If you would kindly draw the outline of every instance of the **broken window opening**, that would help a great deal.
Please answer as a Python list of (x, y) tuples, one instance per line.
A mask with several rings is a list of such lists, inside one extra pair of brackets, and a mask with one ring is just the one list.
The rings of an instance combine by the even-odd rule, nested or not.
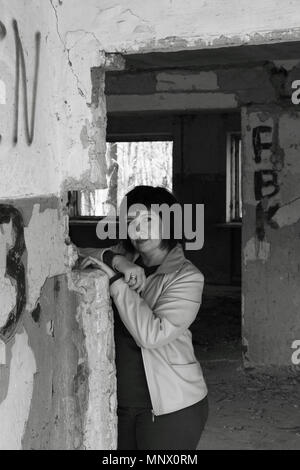
[(100, 217), (118, 214), (121, 201), (127, 192), (139, 185), (162, 186), (172, 192), (173, 141), (168, 140), (136, 141), (115, 141), (107, 142), (106, 146), (107, 180), (107, 189), (73, 191), (69, 193), (69, 213), (70, 217)]

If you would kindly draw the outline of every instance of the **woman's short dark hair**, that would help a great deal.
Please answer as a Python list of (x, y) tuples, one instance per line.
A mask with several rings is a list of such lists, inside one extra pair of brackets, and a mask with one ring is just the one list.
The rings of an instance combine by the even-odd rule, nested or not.
[[(126, 194), (127, 202), (127, 209), (134, 204), (143, 204), (149, 210), (153, 204), (159, 206), (163, 204), (170, 208), (175, 204), (179, 205), (179, 202), (172, 192), (163, 187), (156, 187), (144, 185), (137, 186)], [(183, 243), (183, 238), (175, 238), (175, 224), (179, 220), (175, 220), (173, 212), (170, 210), (170, 228), (168, 238), (162, 238), (162, 247), (171, 249), (177, 245), (177, 243)], [(128, 236), (126, 240), (122, 240), (122, 244), (127, 251), (134, 251), (134, 248)]]

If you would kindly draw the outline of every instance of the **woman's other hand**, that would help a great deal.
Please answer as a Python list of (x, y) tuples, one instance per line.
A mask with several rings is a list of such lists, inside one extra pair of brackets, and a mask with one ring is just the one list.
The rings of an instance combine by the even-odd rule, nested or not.
[(108, 265), (101, 261), (96, 258), (89, 256), (84, 259), (81, 263), (79, 267), (81, 268), (79, 269), (84, 269), (88, 267), (88, 266), (92, 266), (96, 268), (100, 269), (105, 273), (106, 273), (110, 280), (115, 274), (115, 272)]
[(145, 286), (146, 278), (145, 273), (143, 268), (128, 260), (125, 256), (121, 255), (115, 255), (113, 259), (113, 265), (116, 270), (124, 274), (124, 279), (130, 288), (134, 290), (139, 293), (143, 290)]

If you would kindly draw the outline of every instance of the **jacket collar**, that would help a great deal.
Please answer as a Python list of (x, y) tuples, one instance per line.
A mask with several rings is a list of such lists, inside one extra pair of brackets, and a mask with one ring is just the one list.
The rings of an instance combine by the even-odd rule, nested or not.
[[(155, 272), (155, 274), (165, 274), (174, 272), (180, 269), (186, 260), (182, 246), (178, 243), (174, 248), (172, 248), (162, 263)], [(135, 259), (139, 256), (136, 252)]]

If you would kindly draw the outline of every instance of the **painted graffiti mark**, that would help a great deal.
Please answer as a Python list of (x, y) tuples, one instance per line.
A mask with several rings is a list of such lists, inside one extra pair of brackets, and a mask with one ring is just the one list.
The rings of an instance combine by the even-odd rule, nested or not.
[[(0, 104), (5, 104), (6, 102), (6, 91), (5, 84), (1, 79), (0, 82)], [(6, 28), (4, 24), (0, 21), (0, 42), (6, 35)], [(0, 133), (0, 142), (1, 144), (2, 137)]]
[(4, 24), (0, 21), (0, 40), (4, 39), (4, 38), (6, 35), (6, 28)]
[[(270, 199), (274, 196), (279, 193), (280, 187), (278, 181), (278, 171), (274, 167), (276, 167), (277, 158), (274, 154), (273, 131), (272, 127), (268, 126), (258, 126), (252, 129), (252, 139), (254, 154), (254, 159), (257, 164), (262, 163), (262, 153), (264, 150), (270, 152), (270, 156), (269, 160), (274, 168), (258, 170), (254, 172), (254, 186), (255, 200), (259, 202), (256, 207), (256, 234), (259, 241), (263, 241), (265, 237), (265, 226), (266, 224), (273, 228), (278, 228), (278, 224), (272, 219), (280, 206), (277, 202), (270, 203)], [(280, 154), (280, 150), (277, 145), (277, 150)], [(269, 140), (265, 141), (266, 135)], [(262, 134), (264, 134), (264, 141), (262, 138)], [(277, 156), (281, 159), (281, 154)]]
[(25, 271), (25, 270), (22, 260), (22, 256), (26, 248), (25, 243), (23, 218), (19, 211), (11, 205), (0, 204), (0, 224), (12, 222), (12, 228), (14, 232), (15, 240), (14, 246), (8, 250), (6, 258), (6, 269), (5, 276), (8, 276), (15, 281), (17, 289), (16, 303), (14, 307), (10, 312), (8, 316), (5, 324), (0, 330), (0, 339), (6, 342), (10, 339), (16, 329), (26, 303)]
[(269, 134), (272, 132), (272, 128), (269, 126), (258, 126), (253, 129), (252, 135), (252, 139), (255, 158), (255, 162), (260, 164), (261, 160), (262, 151), (270, 149), (272, 145), (272, 142), (262, 142), (261, 138), (262, 134)]
[[(278, 176), (276, 172), (272, 169), (263, 170), (255, 171), (254, 176), (254, 183), (255, 199), (260, 200), (265, 197), (270, 198), (279, 192)], [(265, 192), (263, 191), (271, 187), (271, 192)]]
[(19, 106), (20, 75), (22, 75), (23, 101), (24, 109), (24, 118), (27, 144), (31, 145), (33, 141), (34, 135), (35, 116), (37, 95), (38, 78), (40, 51), (40, 45), (41, 35), (39, 31), (35, 35), (35, 60), (34, 75), (32, 95), (31, 115), (31, 119), (29, 119), (28, 106), (27, 79), (26, 66), (23, 48), (19, 33), (17, 21), (13, 19), (13, 26), (15, 39), (16, 55), (16, 71), (15, 94), (15, 109), (14, 124), (13, 141), (15, 145), (18, 141)]
[(274, 228), (278, 228), (278, 226), (276, 222), (272, 220), (273, 217), (279, 208), (279, 204), (270, 207), (266, 210), (264, 207), (263, 202), (259, 202), (256, 207), (256, 234), (259, 241), (263, 241), (265, 237), (265, 224), (267, 223), (270, 227)]
[(38, 303), (36, 308), (32, 311), (31, 315), (35, 323), (39, 323), (41, 312), (41, 308), (39, 303)]

